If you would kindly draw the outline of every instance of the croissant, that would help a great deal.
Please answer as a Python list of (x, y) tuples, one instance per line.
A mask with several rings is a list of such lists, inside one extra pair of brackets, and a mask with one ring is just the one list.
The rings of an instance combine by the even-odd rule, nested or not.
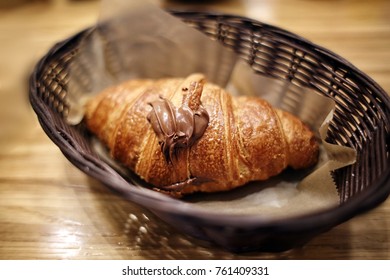
[(314, 135), (306, 125), (292, 114), (274, 108), (266, 101), (254, 96), (233, 96), (217, 85), (207, 82), (202, 74), (193, 74), (185, 78), (145, 79), (130, 80), (106, 89), (87, 102), (85, 110), (85, 121), (88, 129), (100, 139), (108, 148), (112, 157), (137, 174), (157, 190), (177, 197), (196, 192), (213, 192), (229, 190), (255, 180), (265, 180), (280, 173), (289, 166), (295, 169), (307, 168), (315, 164), (318, 158), (319, 147)]

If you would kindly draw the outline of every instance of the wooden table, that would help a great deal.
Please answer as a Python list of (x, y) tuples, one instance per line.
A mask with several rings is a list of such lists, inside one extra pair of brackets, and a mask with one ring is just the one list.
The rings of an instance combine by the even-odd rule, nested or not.
[[(31, 1), (11, 8), (0, 10), (0, 216), (0, 259), (244, 259), (390, 259), (390, 199), (375, 209), (335, 228), (319, 236), (302, 248), (278, 254), (260, 253), (236, 255), (202, 243), (183, 235), (156, 219), (144, 209), (119, 197), (98, 182), (88, 177), (69, 163), (41, 129), (27, 100), (27, 78), (35, 62), (56, 42), (86, 27), (94, 24), (98, 17), (99, 5), (97, 1), (58, 1)], [(216, 1), (208, 7), (225, 12), (242, 14), (295, 32), (345, 57), (379, 83), (386, 91), (390, 93), (390, 2), (386, 0), (358, 1), (259, 0)], [(184, 5), (173, 1), (160, 1), (165, 6), (177, 6)]]

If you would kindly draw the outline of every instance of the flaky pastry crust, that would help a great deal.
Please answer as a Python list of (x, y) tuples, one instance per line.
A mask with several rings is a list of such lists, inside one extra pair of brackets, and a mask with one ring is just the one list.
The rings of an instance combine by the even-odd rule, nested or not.
[[(310, 167), (317, 162), (319, 147), (314, 135), (307, 126), (292, 114), (274, 108), (267, 102), (257, 97), (247, 96), (234, 97), (219, 86), (206, 82), (203, 75), (193, 74), (186, 78), (148, 79), (131, 80), (106, 89), (88, 102), (86, 106), (85, 120), (88, 128), (109, 148), (112, 157), (137, 174), (144, 180), (153, 185), (155, 189), (178, 197), (195, 192), (209, 192), (226, 191), (256, 180), (265, 180), (280, 173), (288, 166), (297, 169)], [(161, 149), (161, 142), (148, 119), (152, 108), (151, 104), (159, 98), (169, 100), (175, 107), (181, 107), (183, 100), (183, 94), (187, 94), (190, 86), (194, 81), (202, 84), (202, 92), (198, 101), (208, 113), (208, 124), (202, 136), (190, 146), (176, 149), (174, 161), (168, 161)]]

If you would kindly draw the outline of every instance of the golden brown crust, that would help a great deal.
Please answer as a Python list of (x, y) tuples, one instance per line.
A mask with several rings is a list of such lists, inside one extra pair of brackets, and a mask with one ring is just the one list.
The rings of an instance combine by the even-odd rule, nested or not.
[[(202, 104), (209, 114), (209, 124), (202, 137), (189, 148), (179, 150), (174, 164), (168, 164), (162, 152), (156, 135), (146, 117), (151, 110), (149, 103), (160, 97), (167, 98), (177, 107), (183, 99), (182, 90), (192, 78), (200, 81), (204, 76), (192, 75), (186, 79), (132, 80), (104, 90), (87, 104), (85, 119), (88, 127), (110, 150), (113, 157), (136, 173), (142, 178), (164, 192), (177, 196), (199, 191), (206, 192), (224, 191), (237, 187), (254, 180), (265, 180), (280, 173), (288, 166), (298, 169), (312, 166), (318, 159), (318, 145), (313, 134), (299, 119), (288, 113), (275, 109), (268, 102), (256, 97), (233, 97), (220, 87), (210, 83), (204, 83), (201, 99)], [(176, 184), (170, 190), (164, 187)]]
[(282, 125), (284, 134), (287, 142), (288, 158), (288, 166), (289, 166), (295, 169), (300, 169), (308, 167), (313, 165), (317, 162), (319, 153), (319, 149), (318, 144), (314, 135), (306, 125), (297, 118), (291, 114), (287, 112), (281, 110), (275, 109), (278, 115)]

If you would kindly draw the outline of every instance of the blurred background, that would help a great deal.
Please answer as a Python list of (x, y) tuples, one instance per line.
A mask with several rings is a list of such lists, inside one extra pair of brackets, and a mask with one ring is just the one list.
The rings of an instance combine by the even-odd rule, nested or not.
[[(384, 71), (384, 65), (390, 64), (390, 55), (388, 50), (390, 45), (390, 1), (378, 0), (228, 0), (151, 0), (156, 4), (169, 9), (205, 9), (228, 13), (241, 14), (271, 24), (281, 27), (298, 34), (343, 56), (372, 77), (388, 92), (390, 87), (389, 73)], [(100, 0), (0, 0), (0, 103), (9, 105), (0, 111), (0, 120), (2, 128), (2, 136), (0, 142), (5, 143), (9, 137), (3, 137), (9, 133), (21, 133), (14, 122), (2, 121), (12, 115), (15, 121), (24, 122), (30, 120), (24, 116), (28, 111), (21, 99), (26, 98), (26, 80), (34, 64), (55, 42), (59, 41), (96, 22), (99, 15)], [(10, 94), (11, 88), (17, 89), (18, 94)]]
[[(42, 130), (28, 102), (28, 78), (36, 62), (56, 43), (95, 23), (99, 16), (100, 1), (94, 0), (0, 0), (0, 258), (150, 258), (155, 252), (159, 258), (233, 258), (231, 254), (212, 248), (194, 247), (192, 240), (177, 233), (172, 229), (155, 221), (149, 229), (149, 237), (141, 244), (127, 236), (131, 233), (137, 236), (146, 230), (140, 228), (146, 220), (139, 208), (114, 195), (70, 165)], [(390, 93), (390, 1), (386, 0), (207, 0), (154, 0), (156, 4), (169, 9), (204, 9), (242, 15), (281, 27), (308, 39), (341, 55), (371, 77)], [(302, 250), (278, 255), (257, 254), (253, 257), (268, 258), (390, 258), (390, 217), (390, 202), (386, 201), (382, 206), (317, 238)], [(179, 242), (174, 244), (166, 240), (174, 236)]]

